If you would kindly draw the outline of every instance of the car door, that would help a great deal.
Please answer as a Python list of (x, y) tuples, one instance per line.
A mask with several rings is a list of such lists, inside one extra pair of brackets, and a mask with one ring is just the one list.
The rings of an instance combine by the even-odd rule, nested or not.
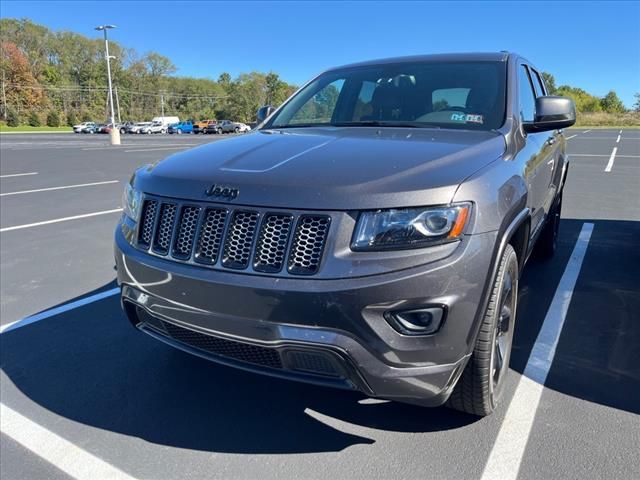
[[(561, 130), (553, 130), (539, 134), (545, 136), (543, 146), (543, 150), (542, 154), (545, 160), (547, 166), (544, 177), (547, 181), (544, 196), (543, 207), (545, 214), (549, 213), (556, 195), (561, 175), (560, 169), (562, 168), (561, 161), (561, 146), (564, 140)], [(530, 77), (537, 97), (546, 95), (546, 90), (541, 76), (538, 71), (529, 66)], [(541, 183), (540, 188), (546, 185)]]
[[(519, 154), (525, 163), (524, 172), (528, 190), (527, 203), (531, 213), (531, 234), (535, 235), (544, 222), (545, 216), (545, 207), (547, 192), (551, 179), (551, 171), (552, 165), (548, 165), (549, 157), (548, 132), (532, 133), (524, 133), (525, 144)], [(518, 104), (521, 123), (529, 123), (535, 121), (535, 92), (528, 68), (524, 63), (519, 63), (518, 68)]]

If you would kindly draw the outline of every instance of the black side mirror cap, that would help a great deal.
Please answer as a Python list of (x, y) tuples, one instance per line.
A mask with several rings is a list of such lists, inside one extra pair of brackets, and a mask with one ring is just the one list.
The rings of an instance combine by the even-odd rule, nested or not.
[(540, 132), (566, 128), (575, 124), (576, 118), (575, 104), (572, 99), (566, 97), (556, 96), (543, 96), (537, 98), (535, 103), (536, 113), (534, 122), (525, 122), (523, 125), (525, 132)]
[(265, 121), (276, 109), (276, 108), (270, 105), (266, 105), (268, 106), (263, 106), (257, 110), (257, 123), (259, 124)]

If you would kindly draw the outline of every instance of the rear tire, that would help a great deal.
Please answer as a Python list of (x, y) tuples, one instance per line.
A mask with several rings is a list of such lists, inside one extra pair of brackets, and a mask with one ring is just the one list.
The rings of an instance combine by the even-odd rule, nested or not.
[(562, 193), (560, 193), (559, 197), (550, 213), (546, 223), (535, 246), (536, 252), (536, 256), (541, 259), (549, 259), (553, 257), (556, 251), (562, 205)]
[(492, 287), (490, 299), (483, 319), (473, 352), (447, 403), (447, 406), (473, 415), (484, 416), (491, 414), (499, 404), (504, 388), (504, 380), (508, 371), (512, 344), (517, 302), (518, 278), (518, 262), (516, 252), (508, 243), (500, 260), (498, 271)]

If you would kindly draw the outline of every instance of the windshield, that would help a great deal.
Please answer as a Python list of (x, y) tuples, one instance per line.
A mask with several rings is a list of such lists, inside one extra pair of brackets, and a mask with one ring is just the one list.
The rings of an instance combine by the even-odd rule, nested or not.
[(266, 124), (264, 128), (288, 128), (318, 126), (367, 126), (455, 128), (489, 130), (498, 128), (503, 124), (505, 116), (505, 94), (506, 64), (502, 62), (401, 62), (387, 64), (373, 65), (330, 71), (319, 76), (299, 92)]

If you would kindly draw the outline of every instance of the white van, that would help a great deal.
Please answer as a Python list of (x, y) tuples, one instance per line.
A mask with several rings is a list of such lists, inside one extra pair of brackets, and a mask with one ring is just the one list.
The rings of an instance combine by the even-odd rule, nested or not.
[(179, 117), (175, 116), (163, 116), (165, 117), (159, 116), (161, 117), (155, 117), (152, 119), (152, 123), (157, 122), (159, 122), (163, 124), (163, 126), (167, 127), (170, 125), (175, 124), (180, 122)]

